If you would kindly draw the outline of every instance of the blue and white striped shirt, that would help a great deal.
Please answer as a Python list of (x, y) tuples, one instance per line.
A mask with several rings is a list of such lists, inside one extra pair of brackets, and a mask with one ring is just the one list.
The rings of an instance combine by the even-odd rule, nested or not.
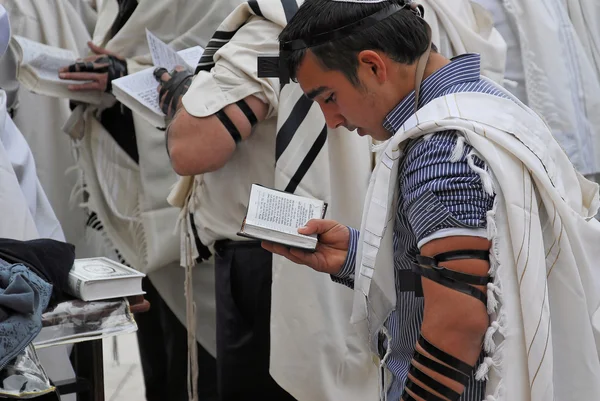
[[(394, 228), (394, 272), (412, 268), (422, 242), (435, 233), (437, 238), (454, 234), (450, 230), (463, 229), (480, 231), (486, 228), (486, 212), (492, 208), (494, 197), (485, 192), (479, 175), (468, 166), (467, 157), (472, 147), (465, 143), (463, 156), (456, 162), (449, 161), (458, 140), (456, 131), (442, 131), (434, 134), (428, 138), (421, 137), (410, 142), (405, 151), (405, 156), (399, 167), (399, 182), (398, 205)], [(423, 318), (423, 297), (415, 297), (414, 292), (402, 292), (397, 289), (397, 305), (385, 324), (391, 335), (390, 354), (387, 360), (387, 367), (392, 372), (394, 379), (388, 394), (390, 400), (399, 400), (403, 391), (411, 360), (414, 354)], [(476, 54), (466, 54), (456, 58), (423, 81), (420, 95), (419, 108), (436, 98), (457, 92), (481, 92), (503, 97), (508, 97), (487, 82), (480, 79), (480, 56)], [(384, 127), (392, 133), (399, 131), (403, 124), (414, 112), (414, 92), (405, 98), (385, 118)], [(333, 277), (334, 281), (353, 287), (358, 231), (351, 228), (350, 249), (345, 263), (339, 274)], [(460, 400), (465, 401), (479, 401), (484, 398), (485, 382), (476, 382), (472, 376)], [(475, 165), (481, 168), (487, 168), (482, 160), (474, 158)], [(396, 274), (396, 289), (401, 288)], [(387, 349), (387, 344), (383, 344), (383, 349)]]

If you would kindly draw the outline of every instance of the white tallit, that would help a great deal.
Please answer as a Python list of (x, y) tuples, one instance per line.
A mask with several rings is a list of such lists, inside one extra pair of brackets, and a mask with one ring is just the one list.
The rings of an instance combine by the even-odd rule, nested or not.
[(595, 0), (567, 0), (565, 1), (569, 17), (587, 55), (595, 70), (597, 75), (597, 79), (600, 79), (600, 3)]
[(600, 36), (599, 3), (595, 0), (497, 0), (503, 4), (518, 32), (524, 70), (528, 106), (541, 116), (550, 127), (554, 136), (568, 155), (571, 161), (582, 174), (596, 174), (600, 172), (600, 115), (597, 111), (600, 106), (600, 82), (598, 71), (598, 40)]
[(469, 1), (461, 0), (420, 0), (417, 2), (424, 7), (424, 16), (432, 30), (432, 42), (437, 46), (440, 53), (449, 58), (466, 53), (479, 53), (481, 57), (481, 70), (483, 75), (500, 84), (503, 82), (506, 59), (506, 43), (494, 26), (494, 22), (489, 12), (477, 4)]
[(441, 130), (456, 130), (473, 146), (477, 155), (485, 160), (491, 172), (480, 172), (484, 186), (496, 193), (495, 207), (488, 214), (488, 236), (492, 242), (490, 268), (493, 284), (488, 285), (488, 309), (492, 321), (485, 336), (484, 347), (489, 354), (477, 371), (477, 378), (489, 378), (486, 401), (596, 400), (600, 391), (599, 335), (600, 277), (597, 262), (600, 257), (600, 223), (593, 218), (599, 205), (598, 187), (577, 173), (543, 121), (529, 109), (513, 101), (479, 93), (458, 93), (436, 99), (422, 108), (386, 143), (385, 150), (372, 176), (365, 204), (356, 269), (355, 301), (352, 319), (361, 333), (371, 341), (396, 303), (393, 275), (392, 225), (394, 220), (393, 200), (397, 192), (397, 173), (405, 140)]
[[(169, 206), (166, 199), (170, 186), (176, 182), (177, 178), (171, 167), (165, 150), (164, 132), (156, 129), (134, 113), (134, 120), (139, 156), (139, 166), (124, 152), (96, 118), (99, 109), (90, 106), (84, 109), (77, 132), (71, 131), (72, 136), (76, 137), (75, 145), (78, 157), (78, 164), (83, 170), (86, 190), (90, 195), (89, 200), (85, 206), (96, 213), (107, 237), (126, 262), (142, 272), (151, 272), (179, 259), (179, 240), (172, 230), (178, 215), (177, 209)], [(238, 0), (214, 1), (180, 0), (140, 0), (131, 17), (113, 38), (105, 40), (119, 9), (116, 0), (102, 2), (93, 39), (95, 43), (127, 59), (129, 74), (151, 66), (145, 30), (149, 30), (176, 50), (198, 45), (205, 46), (210, 36), (219, 23), (234, 7)]]

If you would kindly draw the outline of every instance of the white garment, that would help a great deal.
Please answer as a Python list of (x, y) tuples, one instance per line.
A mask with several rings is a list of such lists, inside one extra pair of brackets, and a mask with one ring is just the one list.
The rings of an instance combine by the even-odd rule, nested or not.
[(586, 53), (588, 58), (595, 69), (598, 78), (600, 81), (600, 3), (595, 0), (563, 0), (566, 5), (570, 20)]
[[(594, 0), (476, 0), (494, 12), (497, 24), (505, 19), (518, 38), (521, 53), (515, 52), (510, 55), (509, 64), (520, 62), (523, 68), (527, 104), (544, 119), (576, 168), (585, 175), (600, 173), (600, 115), (597, 111), (600, 106), (600, 81), (598, 77), (598, 67), (593, 45), (598, 45), (598, 2)], [(523, 101), (525, 96), (515, 92)], [(519, 68), (511, 68), (511, 73)]]
[(449, 58), (466, 53), (479, 53), (481, 57), (481, 67), (482, 75), (487, 77), (498, 83), (503, 83), (506, 58), (506, 43), (494, 26), (494, 21), (486, 10), (478, 5), (466, 0), (424, 0), (419, 2), (424, 6), (424, 17), (432, 29), (432, 42), (437, 45), (441, 54)]
[[(11, 107), (18, 101), (20, 106), (16, 111), (14, 122), (29, 144), (37, 166), (37, 175), (55, 213), (62, 225), (67, 240), (75, 245), (78, 257), (96, 256), (97, 245), (86, 239), (85, 228), (86, 214), (75, 205), (81, 200), (71, 199), (71, 191), (77, 180), (76, 174), (66, 174), (67, 170), (74, 165), (70, 142), (62, 132), (62, 127), (70, 113), (68, 100), (50, 98), (32, 93), (23, 87), (19, 87), (16, 77), (16, 61), (10, 51), (0, 62), (0, 86), (9, 92)], [(86, 42), (90, 37), (78, 14), (74, 11), (70, 3), (65, 0), (46, 1), (26, 0), (0, 0), (9, 12), (13, 34), (20, 35), (39, 42), (71, 50), (79, 53), (86, 47)]]
[(600, 394), (600, 366), (598, 348), (600, 337), (600, 276), (596, 262), (600, 256), (600, 223), (593, 218), (599, 206), (598, 187), (577, 173), (543, 121), (530, 110), (514, 101), (480, 93), (458, 93), (433, 100), (411, 117), (389, 142), (372, 177), (366, 201), (356, 266), (355, 300), (352, 320), (371, 344), (396, 303), (393, 275), (393, 254), (391, 216), (395, 211), (392, 205), (396, 194), (398, 166), (401, 160), (403, 141), (433, 132), (451, 129), (460, 132), (475, 150), (473, 154), (483, 159), (491, 171), (479, 173), (485, 186), (497, 193), (494, 208), (488, 214), (488, 236), (492, 242), (490, 254), (490, 271), (493, 281), (488, 287), (488, 309), (492, 321), (485, 337), (484, 346), (488, 356), (477, 370), (477, 378), (489, 378), (486, 401), (507, 400), (532, 401), (553, 400), (593, 400)]

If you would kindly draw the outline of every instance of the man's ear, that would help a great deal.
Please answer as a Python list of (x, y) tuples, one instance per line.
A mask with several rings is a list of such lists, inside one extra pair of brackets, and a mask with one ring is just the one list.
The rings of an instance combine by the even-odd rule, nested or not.
[(372, 50), (363, 50), (358, 55), (358, 69), (363, 71), (366, 74), (376, 79), (378, 83), (384, 83), (387, 79), (387, 67), (380, 53)]

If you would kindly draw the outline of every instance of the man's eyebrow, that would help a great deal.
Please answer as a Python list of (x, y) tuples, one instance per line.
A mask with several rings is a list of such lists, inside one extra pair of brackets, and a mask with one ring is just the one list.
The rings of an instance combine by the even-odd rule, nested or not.
[(327, 86), (321, 86), (317, 88), (310, 91), (306, 94), (306, 97), (311, 100), (314, 100), (315, 97), (319, 95), (330, 88), (326, 87)]

